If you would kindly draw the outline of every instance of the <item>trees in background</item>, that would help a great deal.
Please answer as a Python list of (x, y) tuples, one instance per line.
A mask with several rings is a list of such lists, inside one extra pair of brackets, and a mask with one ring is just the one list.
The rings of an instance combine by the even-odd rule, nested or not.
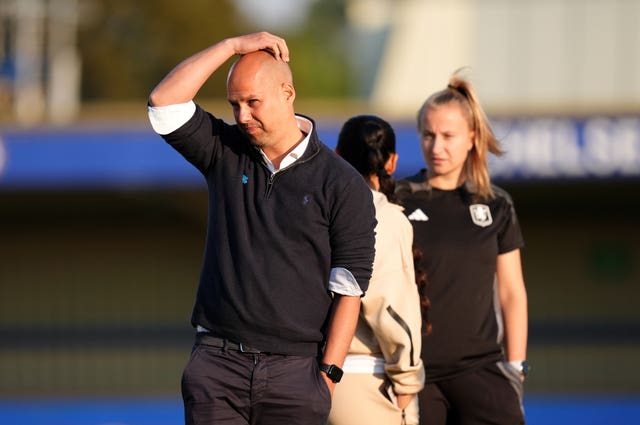
[[(184, 3), (171, 0), (155, 0), (151, 2), (132, 2), (128, 0), (85, 0), (81, 18), (79, 44), (82, 60), (82, 97), (84, 101), (127, 100), (146, 97), (156, 83), (182, 59), (225, 37), (266, 29), (247, 22), (230, 0), (190, 0)], [(351, 76), (344, 46), (344, 4), (339, 0), (315, 2), (305, 24), (289, 33), (274, 32), (286, 38), (292, 51), (292, 66), (298, 92), (305, 97), (339, 97), (350, 95)], [(219, 72), (201, 89), (200, 96), (210, 98), (222, 98), (226, 72)]]

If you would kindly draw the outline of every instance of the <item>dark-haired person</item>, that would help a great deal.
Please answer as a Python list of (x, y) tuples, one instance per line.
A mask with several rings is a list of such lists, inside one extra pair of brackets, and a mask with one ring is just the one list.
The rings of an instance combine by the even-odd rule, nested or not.
[[(149, 99), (149, 116), (154, 130), (203, 174), (209, 193), (208, 227), (201, 275), (191, 320), (197, 330), (194, 348), (182, 376), (182, 389), (186, 424), (325, 425), (330, 410), (332, 390), (341, 377), (341, 367), (356, 326), (361, 298), (368, 285), (374, 256), (375, 214), (370, 191), (358, 173), (318, 139), (314, 121), (294, 113), (295, 90), (289, 65), (289, 51), (283, 38), (263, 32), (223, 40), (182, 61), (154, 88)], [(227, 79), (227, 99), (233, 110), (235, 125), (224, 123), (194, 103), (193, 98), (212, 73), (234, 55), (242, 55), (232, 66)]]
[(359, 172), (372, 190), (376, 214), (376, 253), (369, 288), (362, 300), (360, 317), (344, 366), (343, 380), (334, 393), (333, 404), (329, 420), (329, 425), (361, 425), (418, 424), (418, 401), (416, 395), (424, 385), (424, 368), (420, 358), (421, 336), (421, 303), (415, 277), (412, 247), (413, 231), (400, 206), (395, 203), (393, 174), (398, 158), (395, 146), (395, 135), (390, 125), (377, 116), (361, 115), (352, 118), (345, 122), (339, 135), (336, 151)]
[(419, 395), (422, 425), (524, 424), (522, 404), (523, 381), (527, 371), (526, 355), (527, 337), (527, 299), (520, 258), (523, 238), (511, 198), (505, 191), (491, 184), (486, 158), (489, 153), (498, 155), (502, 153), (472, 85), (455, 73), (446, 88), (433, 94), (425, 101), (418, 114), (418, 129), (426, 168), (413, 177), (398, 182), (397, 193), (405, 207), (405, 212), (413, 225), (415, 242), (425, 253), (421, 263), (429, 278), (426, 293), (432, 304), (427, 316), (434, 327), (432, 333), (423, 338), (422, 356), (426, 371), (425, 389)]

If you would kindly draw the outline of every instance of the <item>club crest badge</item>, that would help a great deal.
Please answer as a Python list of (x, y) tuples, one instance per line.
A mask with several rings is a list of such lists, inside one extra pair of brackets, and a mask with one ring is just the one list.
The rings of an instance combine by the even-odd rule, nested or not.
[(479, 226), (484, 227), (490, 226), (493, 222), (490, 210), (488, 206), (483, 204), (474, 204), (469, 207), (470, 209), (471, 216), (473, 223)]

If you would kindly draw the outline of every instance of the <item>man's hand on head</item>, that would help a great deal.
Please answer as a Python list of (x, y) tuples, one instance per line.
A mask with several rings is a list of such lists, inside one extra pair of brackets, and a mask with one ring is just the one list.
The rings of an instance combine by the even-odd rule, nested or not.
[(283, 38), (274, 35), (267, 32), (260, 32), (236, 37), (228, 39), (228, 41), (233, 42), (234, 53), (241, 55), (262, 50), (270, 53), (276, 59), (285, 62), (289, 62), (289, 51), (286, 42)]

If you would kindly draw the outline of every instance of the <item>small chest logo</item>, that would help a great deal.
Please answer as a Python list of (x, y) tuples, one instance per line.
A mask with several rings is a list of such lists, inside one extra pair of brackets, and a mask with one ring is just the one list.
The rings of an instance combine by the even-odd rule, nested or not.
[(479, 226), (484, 227), (491, 225), (493, 221), (490, 210), (488, 206), (483, 204), (474, 204), (469, 207), (471, 216), (473, 223)]
[(427, 215), (420, 209), (418, 208), (410, 214), (408, 215), (408, 219), (412, 221), (428, 221), (429, 219)]

